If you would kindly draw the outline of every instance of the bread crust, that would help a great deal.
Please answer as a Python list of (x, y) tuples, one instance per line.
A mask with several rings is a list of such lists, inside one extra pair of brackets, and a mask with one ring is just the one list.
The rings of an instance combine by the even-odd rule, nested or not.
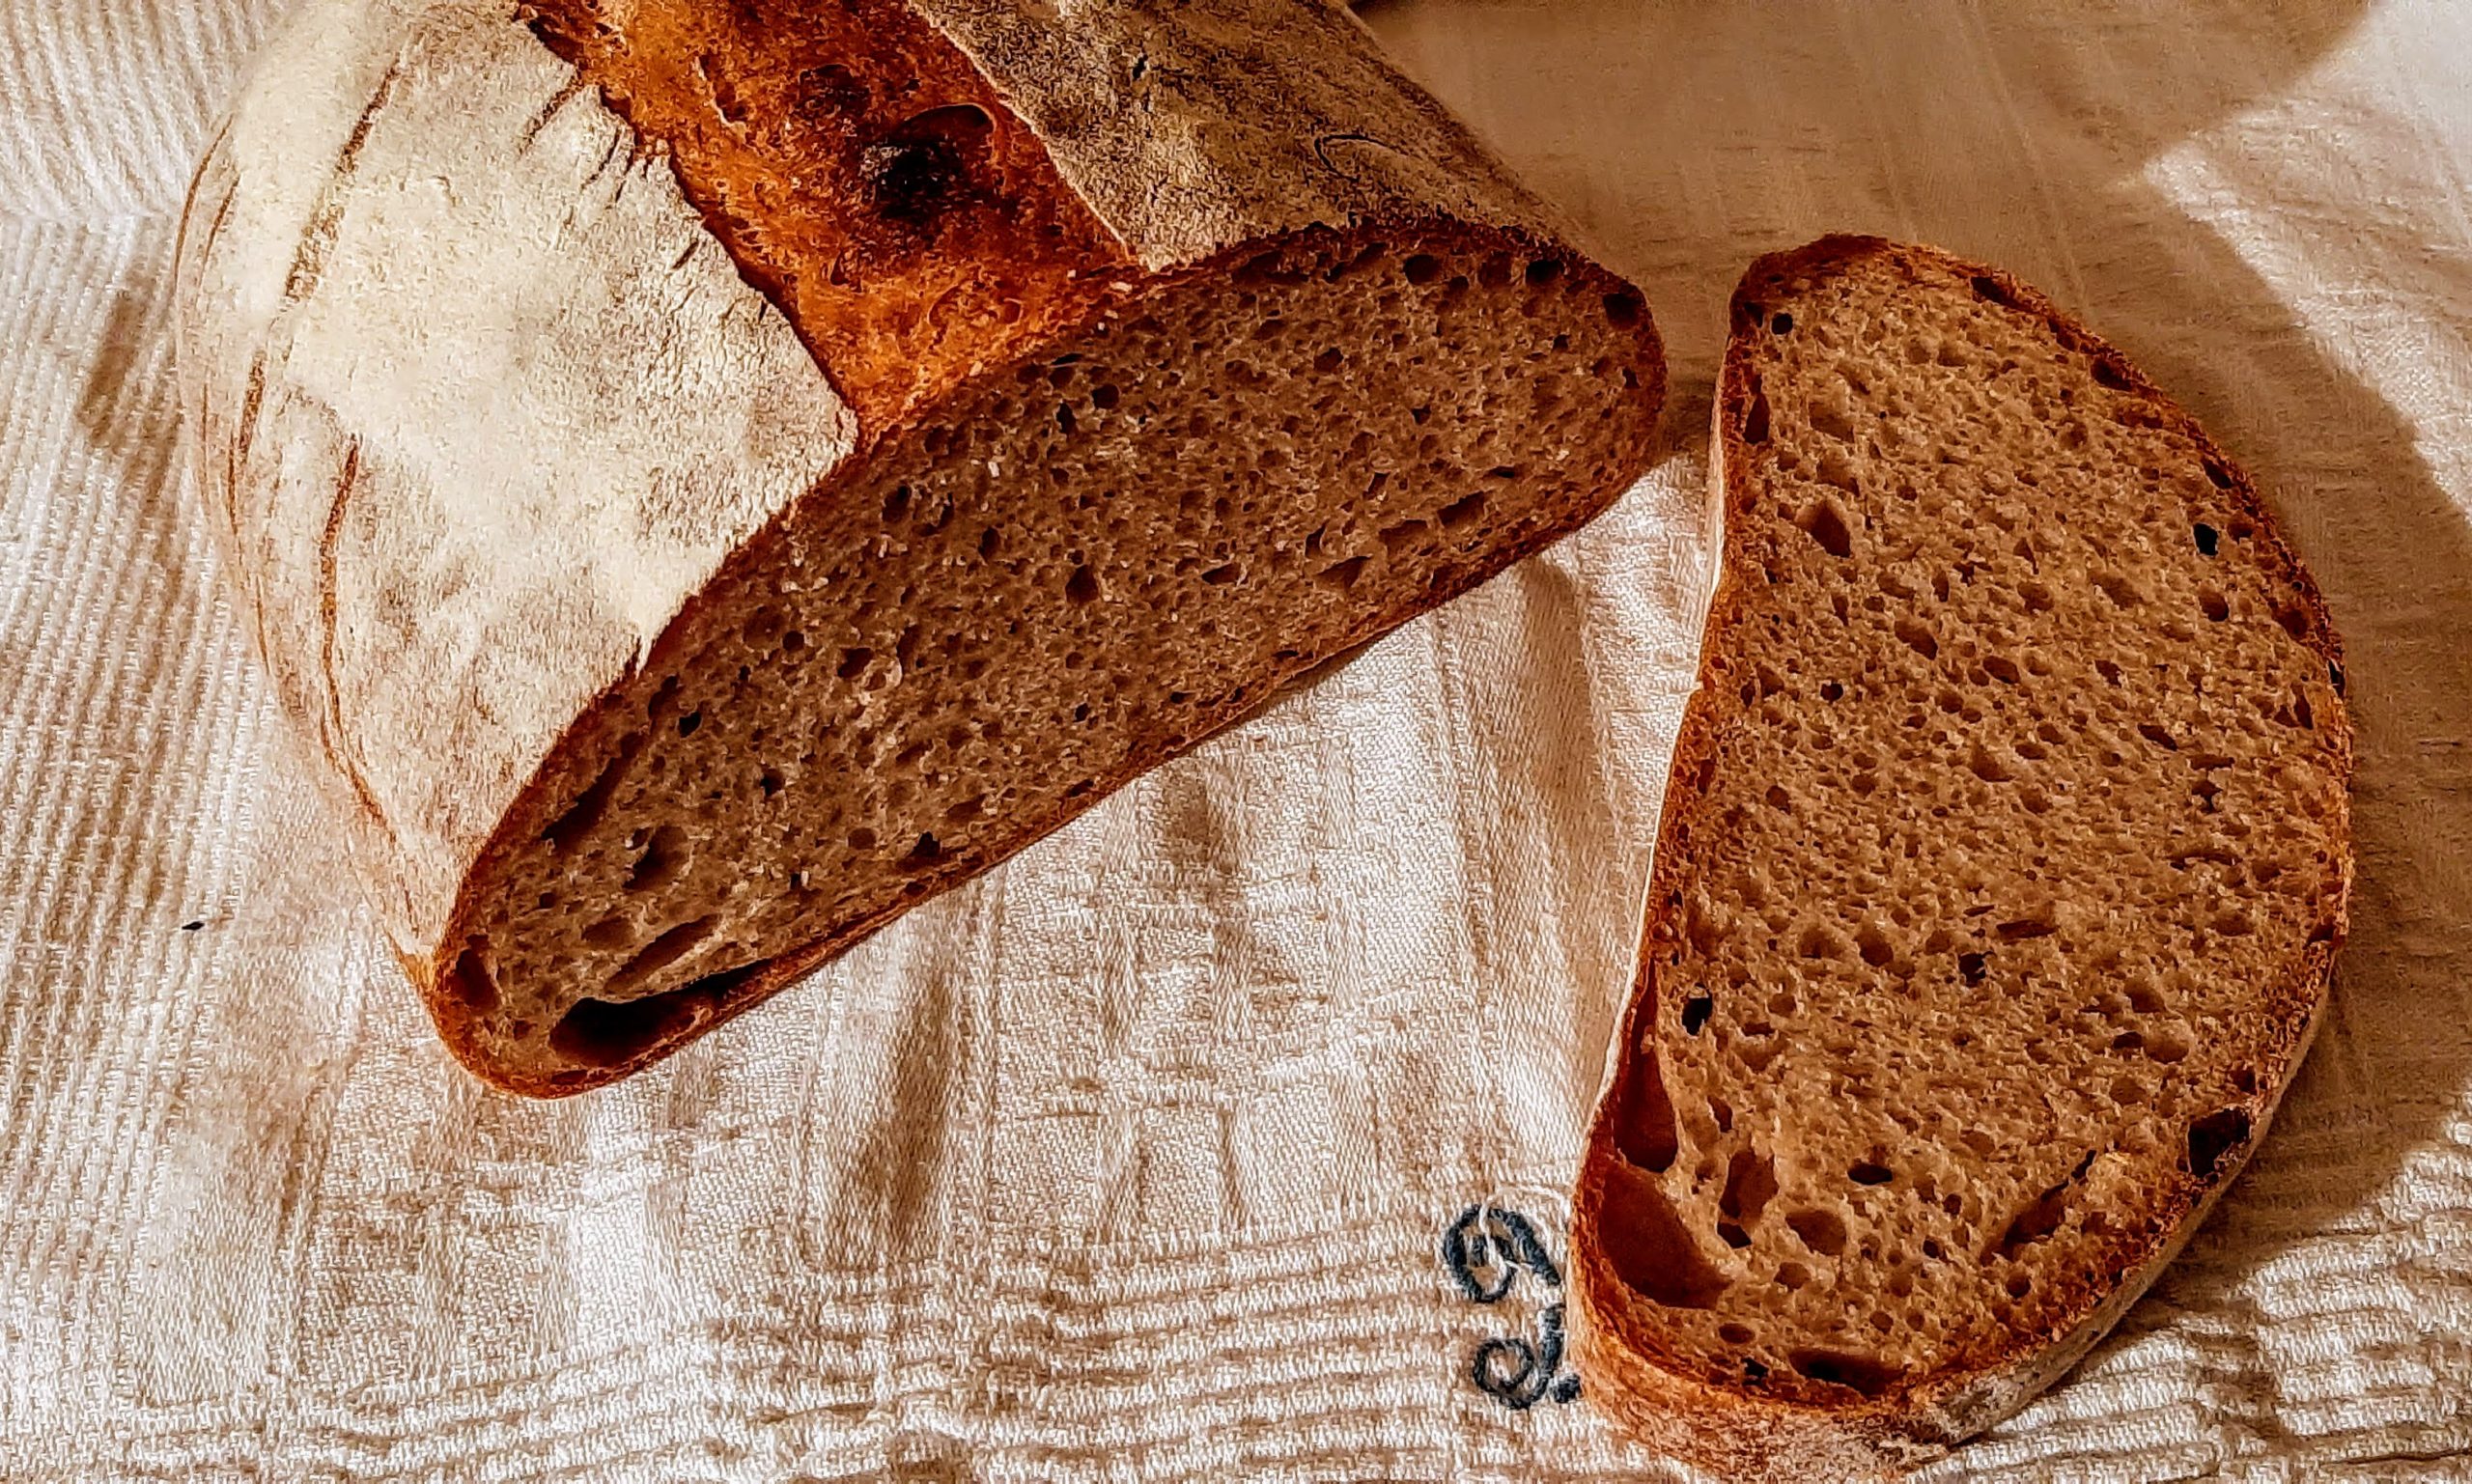
[[(2336, 954), (2347, 931), (2352, 860), (2348, 815), (2334, 824), (2342, 872), (2327, 939), (2309, 944), (2286, 980), (2260, 996), (2276, 1013), (2266, 1077), (2247, 1106), (2251, 1134), (2223, 1157), (2210, 1178), (2177, 1177), (2163, 1213), (2142, 1235), (2143, 1254), (2111, 1281), (2093, 1274), (2065, 1305), (2066, 1318), (2047, 1333), (2008, 1332), (1871, 1396), (1812, 1385), (1784, 1372), (1764, 1387), (1712, 1384), (1664, 1360), (1656, 1336), (1625, 1322), (1634, 1313), (1599, 1235), (1610, 1184), (1628, 1169), (1614, 1134), (1614, 1116), (1656, 1057), (1656, 945), (1680, 934), (1679, 893), (1694, 861), (1687, 843), (1704, 798), (1685, 784), (1714, 756), (1720, 732), (1745, 709), (1721, 672), (1728, 632), (1754, 602), (1744, 546), (1756, 495), (1743, 428), (1754, 389), (1748, 331), (1760, 326), (1760, 296), (1779, 284), (1832, 274), (1878, 258), (1924, 272), (1987, 281), (2015, 309), (2042, 320), (2066, 347), (2106, 359), (2164, 425), (2186, 436), (2230, 478), (2222, 495), (2256, 522), (2260, 563), (2277, 568), (2303, 599), (2309, 623), (2303, 643), (2341, 676), (2342, 648), (2318, 587), (2282, 537), (2250, 477), (2177, 405), (2096, 334), (2039, 292), (2005, 271), (1924, 246), (1841, 234), (1756, 260), (1729, 301), (1730, 335), (1714, 404), (1710, 481), (1724, 519), (1724, 556), (1705, 625), (1699, 680), (1679, 730), (1656, 846), (1640, 966), (1587, 1144), (1574, 1198), (1575, 1330), (1591, 1400), (1642, 1442), (1732, 1479), (1894, 1478), (2012, 1414), (2082, 1359), (2179, 1251), (2256, 1148), (2317, 1033)], [(2344, 778), (2349, 779), (2352, 733), (2340, 705), (2317, 724), (2337, 739)]]
[[(969, 386), (1002, 378), (1107, 316), (1227, 276), (1256, 255), (1321, 240), (1488, 247), (1555, 259), (1608, 296), (1637, 292), (1563, 239), (1555, 218), (1463, 129), (1390, 67), (1344, 10), (1285, 0), (1099, 4), (1059, 16), (1030, 0), (857, 0), (846, 9), (764, 0), (329, 0), (305, 6), (267, 51), (193, 184), (179, 262), (180, 347), (194, 473), (268, 668), (382, 923), (457, 1056), (509, 1090), (557, 1096), (609, 1080), (673, 1047), (555, 1084), (499, 1066), (477, 1039), (453, 972), (496, 865), (542, 829), (562, 761), (604, 738), (608, 710), (729, 573), (752, 565), (791, 522), (823, 520), (882, 458)], [(697, 1033), (755, 1003), (896, 913), (836, 927), (741, 985)], [(1652, 319), (1636, 318), (1638, 434), (1622, 464), (1643, 468), (1665, 375)], [(1357, 626), (1366, 639), (1584, 522), (1620, 487), (1456, 584)], [(1176, 749), (1153, 749), (1053, 818), (1021, 822), (1018, 850)], [(905, 910), (992, 862), (922, 874)]]

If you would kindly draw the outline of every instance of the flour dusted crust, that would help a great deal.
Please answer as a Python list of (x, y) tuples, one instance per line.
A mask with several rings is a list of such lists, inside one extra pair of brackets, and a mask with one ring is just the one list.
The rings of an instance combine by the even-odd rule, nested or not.
[[(1633, 330), (1621, 405), (1652, 417), (1663, 387), (1653, 327), (1629, 288), (1562, 243), (1548, 213), (1462, 129), (1385, 64), (1344, 10), (1281, 0), (1096, 5), (665, 0), (310, 0), (266, 52), (198, 173), (183, 233), (178, 335), (197, 483), (289, 717), (314, 747), (318, 774), (379, 916), (460, 1055), (492, 1080), (550, 1093), (607, 1079), (674, 1046), (556, 1083), (501, 1063), (450, 976), (482, 911), (475, 884), (559, 811), (564, 761), (607, 742), (601, 716), (725, 567), (764, 547), (792, 517), (812, 523), (953, 397), (1108, 317), (1241, 271), (1255, 249), (1360, 236), (1549, 257)], [(732, 1015), (888, 913), (872, 912), (733, 991)], [(1407, 617), (1420, 602), (1365, 617), (1368, 631)]]
[(200, 173), (182, 247), (180, 348), (197, 475), (286, 708), (326, 765), (321, 773), (385, 927), (408, 955), (427, 952), (478, 849), (569, 722), (643, 653), (723, 556), (857, 447), (857, 422), (775, 309), (741, 280), (660, 161), (645, 157), (620, 120), (574, 94), (573, 72), (494, 3), (312, 5), (272, 45)]
[[(2258, 1143), (2316, 1033), (2334, 953), (2344, 937), (2350, 869), (2348, 823), (2341, 790), (2349, 770), (2349, 733), (2342, 706), (2341, 648), (2314, 584), (2276, 532), (2250, 481), (2185, 414), (2114, 350), (2039, 294), (2005, 273), (1927, 249), (1859, 238), (1833, 238), (1755, 263), (1733, 298), (1733, 330), (1719, 389), (1711, 454), (1713, 490), (1726, 520), (1725, 565), (1712, 604), (1700, 677), (1681, 729), (1659, 839), (1639, 980), (1616, 1045), (1615, 1076), (1591, 1130), (1577, 1192), (1573, 1257), (1580, 1338), (1590, 1379), (1588, 1396), (1643, 1441), (1733, 1478), (1892, 1477), (2007, 1416), (2065, 1372), (2107, 1331), (2185, 1243)], [(1715, 1084), (1697, 1075), (1681, 1080), (1660, 1064), (1729, 1012), (1679, 1001), (1704, 993), (1702, 958), (1733, 932), (1707, 913), (1729, 909), (1710, 862), (1728, 837), (1720, 808), (1743, 790), (1719, 768), (1727, 739), (1772, 700), (1833, 706), (1864, 685), (1896, 686), (1894, 676), (1780, 673), (1804, 659), (1834, 666), (1840, 660), (1762, 647), (1763, 617), (1787, 604), (1815, 605), (1837, 591), (1827, 574), (1842, 570), (1874, 574), (1881, 586), (1917, 580), (1896, 545), (1911, 538), (1915, 490), (1872, 488), (1874, 477), (1897, 483), (1899, 464), (1832, 466), (1825, 455), (1815, 475), (1781, 471), (1787, 426), (1829, 424), (1827, 448), (1859, 449), (1869, 436), (1891, 449), (1931, 436), (1929, 376), (1940, 366), (1965, 366), (1976, 348), (1951, 346), (1935, 357), (1932, 330), (1957, 337), (1966, 314), (2004, 315), (2022, 346), (1991, 356), (2010, 358), (1956, 376), (2034, 376), (2033, 357), (2045, 358), (2070, 398), (2040, 402), (2037, 418), (2109, 417), (2166, 455), (2144, 474), (2147, 488), (2120, 498), (2156, 501), (2153, 526), (2168, 538), (2159, 548), (2121, 556), (2130, 579), (2145, 581), (2158, 603), (2188, 579), (2172, 574), (2183, 562), (2234, 564), (2241, 572), (2208, 566), (2241, 608), (2207, 591), (2204, 618), (2272, 648), (2289, 677), (2318, 706), (2275, 718), (2289, 734), (2289, 770), (2244, 795), (2254, 826), (2270, 826), (2277, 812), (2326, 846), (2314, 867), (2324, 887), (2301, 893), (2313, 916), (2273, 928), (2289, 934), (2290, 951), (2243, 983), (2235, 971), (2202, 1008), (2219, 1039), (2250, 1049), (2238, 1053), (2205, 1045), (2172, 1049), (2220, 1083), (2191, 1096), (2227, 1105), (2205, 1123), (2226, 1132), (2217, 1139), (2193, 1131), (2185, 1159), (2174, 1144), (2096, 1147), (2070, 1173), (2065, 1166), (2077, 1150), (2000, 1149), (1940, 1161), (1919, 1134), (1903, 1149), (1882, 1144), (1850, 1171), (1816, 1165), (1813, 1155), (1833, 1152), (1821, 1121), (1837, 1108), (1868, 1114), (1874, 1092), (1844, 1090), (1802, 1112), (1812, 1128), (1761, 1125), (1764, 1149), (1744, 1141), (1734, 1165), (1719, 1164), (1727, 1198), (1703, 1213), (1691, 1177), (1691, 1149), (1740, 1135), (1762, 1093), (1751, 1083)], [(1986, 1208), (1989, 1236), (1946, 1256), (1988, 1288), (2006, 1272), (2010, 1254), (2055, 1240), (2063, 1254), (2034, 1274), (2053, 1281), (2009, 1287), (2018, 1300), (2011, 1324), (1957, 1332), (1869, 1366), (1847, 1331), (1931, 1229), (1896, 1231), (1868, 1217), (1852, 1227), (1827, 1218), (1828, 1186), (1890, 1193), (1927, 1170), (1953, 1202), (1969, 1166), (1987, 1187), (2008, 1179), (2001, 1166), (2056, 1158), (2065, 1178), (2010, 1221), (2010, 1208)], [(1979, 576), (1969, 569), (1932, 608), (1930, 592), (1918, 589), (1908, 605), (1890, 604), (1883, 618), (1935, 618), (1941, 633), (1914, 630), (1908, 643), (1958, 670), (1984, 665), (1974, 636), (2014, 634), (1998, 588), (1976, 595), (1964, 587)], [(1796, 1333), (1791, 1325), (1723, 1307), (1725, 1290), (1738, 1283), (1761, 1291), (1768, 1274), (1758, 1261), (1779, 1224), (1779, 1210), (1811, 1201), (1786, 1218), (1809, 1222), (1779, 1242), (1812, 1270), (1836, 1275), (1812, 1289), (1831, 1318), (1827, 1332)], [(1887, 937), (1866, 943), (1850, 981), (1871, 983), (1850, 1013), (1885, 1021), (1905, 1014), (1897, 982), (1915, 974), (1988, 977), (1980, 958), (1969, 969), (1952, 956), (1968, 943), (1913, 946), (1934, 916), (1920, 898), (1909, 942)], [(2000, 485), (1997, 457), (1982, 442), (1951, 441), (1938, 465), (1994, 471), (1957, 477), (1968, 490), (2010, 490), (2051, 507), (2038, 524), (2019, 524), (2016, 534), (2050, 564), (2065, 546), (2068, 511), (2036, 488), (2058, 471), (2025, 469), (2039, 478)], [(1806, 745), (1798, 754), (1809, 780), (1774, 769), (1750, 781), (1756, 806), (1796, 810), (1828, 803), (1834, 759), (1853, 746), (1894, 750), (1890, 740), (1838, 735), (1816, 721), (1827, 750)], [(2068, 1040), (2074, 1024), (2057, 1018), (2048, 1033), (2057, 1064), (2037, 1073), (2047, 1087), (2084, 1087), (2146, 1066), (2137, 1036), (2116, 1037), (2110, 1055), (2088, 1056)], [(1813, 850), (1841, 855), (1864, 848), (1872, 826), (1894, 820), (1911, 797), (1935, 798), (1932, 769), (1909, 767), (1896, 788), (1869, 794), (1868, 823), (1830, 816)], [(1887, 1086), (1903, 1086), (1885, 1061), (1787, 1045), (1759, 1080), (1775, 1084), (1798, 1061)], [(1758, 1002), (1803, 974), (1792, 958), (1851, 956), (1852, 943), (1794, 942), (1789, 935), (1753, 998), (1751, 1020), (1792, 1004)], [(2062, 658), (2060, 669), (2021, 672), (2014, 663), (1974, 680), (2003, 689), (2027, 679), (2051, 688), (2072, 685), (2066, 664), (2085, 666), (2104, 653), (2100, 648)], [(2150, 610), (2155, 657), (2168, 662), (2211, 642), (2166, 611)], [(2129, 1209), (2087, 1211), (2096, 1180), (2114, 1193), (2135, 1186), (2155, 1193), (2124, 1232), (2118, 1223)], [(2041, 923), (2017, 923), (2015, 935), (1991, 935), (1980, 926), (1995, 953), (2027, 952), (2037, 942), (2077, 940)], [(2036, 596), (2045, 607), (2089, 585), (2085, 573), (2046, 565)], [(1888, 284), (1839, 323), (1829, 296), (1834, 283)], [(1780, 359), (1788, 337), (1815, 337), (1830, 350), (1812, 364), (1838, 370), (1796, 370)], [(2051, 997), (2065, 1012), (2080, 998), (2100, 1002), (2128, 976), (2085, 972), (2083, 990)], [(2034, 782), (2038, 775), (1978, 754), (1975, 762), (1993, 790)], [(1968, 1100), (1955, 1109), (1969, 1128), (1997, 1127), (2004, 1109)], [(2197, 747), (2197, 738), (2173, 739), (2157, 711), (2141, 745)], [(1736, 1170), (1768, 1171), (1773, 1162), (1777, 1179), (1738, 1199)], [(2190, 805), (2176, 796), (2146, 799), (2141, 815), (2164, 819)], [(2173, 524), (2183, 496), (2199, 511), (2194, 552), (2182, 552), (2193, 527)], [(1839, 374), (1864, 380), (1852, 403), (1829, 401)], [(2058, 730), (2049, 735), (2052, 757), (2093, 746)], [(1939, 705), (1964, 701), (1960, 681), (1940, 683)], [(2053, 994), (2030, 980), (2001, 984), (2000, 993)], [(1877, 320), (1879, 301), (1903, 305), (1901, 324)], [(1896, 1212), (1867, 1193), (1847, 1210)], [(2191, 901), (2237, 901), (2211, 895), (2214, 887), (2190, 884)], [(1885, 1030), (1869, 1042), (1874, 1056), (1896, 1046)], [(2191, 753), (2188, 767), (2213, 770), (2228, 764)], [(1702, 1314), (1739, 1317), (1729, 1335)], [(1913, 1051), (1928, 1057), (1921, 1042), (1943, 1031), (1917, 1028)], [(2064, 847), (2057, 841), (2014, 846), (2018, 854)], [(2210, 858), (2210, 848), (2191, 837), (2192, 858)], [(2225, 938), (2217, 951), (2235, 954), (2246, 938)], [(2033, 435), (2008, 429), (1986, 439), (2026, 439)], [(1814, 1027), (1797, 1021), (1786, 1035), (1810, 1037)], [(1893, 1341), (1863, 1328), (1858, 1334), (1884, 1347)], [(1697, 1101), (1715, 1112), (1729, 1098), (1720, 1128)], [(1717, 1217), (1716, 1231), (1697, 1230), (1701, 1216)], [(1967, 774), (1962, 754), (1942, 771)]]

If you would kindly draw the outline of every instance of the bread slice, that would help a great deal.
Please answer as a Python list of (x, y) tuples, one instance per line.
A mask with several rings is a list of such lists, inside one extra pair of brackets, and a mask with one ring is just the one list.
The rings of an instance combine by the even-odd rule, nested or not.
[(1726, 525), (1723, 569), (1666, 798), (1639, 975), (1578, 1181), (1573, 1246), (1588, 1395), (1647, 1442), (1737, 1479), (1891, 1475), (2000, 1419), (2075, 1362), (2176, 1252), (2254, 1147), (2308, 1047), (2346, 922), (2350, 746), (2339, 646), (2317, 591), (2235, 463), (2121, 355), (2015, 278), (1926, 248), (1834, 237), (1755, 264), (1734, 294), (1711, 455)]
[(1015, 853), (1144, 770), (1265, 704), (1290, 678), (1485, 578), (1590, 518), (1643, 470), (1664, 387), (1658, 338), (1638, 292), (1578, 251), (1475, 140), (1389, 67), (1344, 9), (1277, 0), (1047, 5), (1036, 0), (324, 0), (300, 7), (262, 62), (198, 177), (181, 249), (181, 356), (199, 483), (231, 576), (380, 916), (455, 1053), (502, 1087), (551, 1096), (607, 1082), (703, 1034), (883, 922)]

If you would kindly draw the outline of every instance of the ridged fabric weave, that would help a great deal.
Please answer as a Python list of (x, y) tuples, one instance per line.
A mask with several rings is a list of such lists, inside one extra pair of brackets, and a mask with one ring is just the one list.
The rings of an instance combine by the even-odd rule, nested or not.
[(1659, 468), (1588, 532), (1389, 639), (650, 1074), (560, 1106), (490, 1095), (450, 1064), (341, 873), (180, 473), (165, 315), (170, 245), (191, 160), (277, 0), (0, 0), (0, 1476), (12, 1479), (1609, 1479), (1660, 1471), (1598, 1423), (1559, 1340), (1564, 1194), (1630, 968), (1658, 798), (1711, 572), (1702, 438), (1727, 292), (1755, 254), (1839, 228), (1931, 240), (2032, 278), (2122, 347), (2250, 464), (2320, 580), (2346, 639), (2359, 747), (2360, 891), (2327, 1031), (2252, 1168), (2177, 1267), (2075, 1377), (1934, 1477), (2472, 1477), (2472, 14), (2448, 4), (1920, 6), (1388, 0), (1368, 13), (1401, 58), (1646, 287), (1671, 349), (1676, 393)]

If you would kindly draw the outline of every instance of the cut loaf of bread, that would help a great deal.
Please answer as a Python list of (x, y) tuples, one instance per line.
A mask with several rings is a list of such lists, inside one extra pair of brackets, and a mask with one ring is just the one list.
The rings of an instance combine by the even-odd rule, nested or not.
[(308, 0), (261, 61), (192, 189), (181, 258), (181, 354), (200, 487), (285, 710), (310, 743), (362, 878), (450, 1047), (486, 1079), (539, 1096), (603, 1084), (713, 1028), (885, 920), (1018, 851), (1139, 773), (1260, 707), (1292, 677), (1474, 584), (1587, 521), (1643, 470), (1664, 385), (1656, 332), (1637, 291), (1581, 253), (1473, 137), (1388, 66), (1345, 8), (1316, 0)]
[(2350, 743), (2338, 642), (2317, 592), (2235, 463), (2121, 355), (2016, 279), (1924, 248), (1836, 237), (1755, 264), (1735, 294), (1711, 454), (1725, 524), (1723, 567), (1664, 808), (1639, 974), (1578, 1181), (1573, 1247), (1588, 1395), (1647, 1442), (1733, 1478), (1789, 1480), (1891, 1475), (2004, 1417), (2073, 1363), (2154, 1277), (2250, 1154), (2308, 1047), (2346, 921)]

